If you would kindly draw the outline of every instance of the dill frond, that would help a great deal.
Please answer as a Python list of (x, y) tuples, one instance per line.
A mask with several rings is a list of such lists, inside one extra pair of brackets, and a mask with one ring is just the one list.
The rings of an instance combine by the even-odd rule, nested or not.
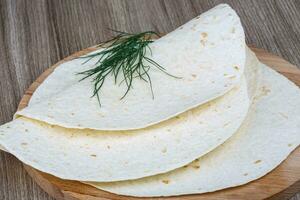
[(122, 99), (127, 95), (133, 84), (133, 79), (138, 78), (150, 84), (149, 85), (152, 93), (152, 98), (154, 98), (154, 91), (153, 93), (151, 78), (148, 72), (153, 66), (166, 74), (175, 78), (178, 78), (166, 72), (166, 70), (159, 64), (150, 58), (146, 54), (147, 50), (152, 54), (151, 47), (150, 49), (149, 44), (153, 42), (153, 36), (159, 36), (156, 32), (148, 31), (136, 34), (132, 34), (118, 31), (115, 31), (119, 34), (116, 37), (103, 43), (97, 46), (100, 48), (105, 48), (101, 51), (96, 53), (81, 57), (82, 58), (89, 58), (84, 63), (88, 62), (94, 58), (98, 58), (94, 68), (77, 73), (84, 76), (80, 81), (92, 77), (92, 82), (94, 86), (92, 97), (96, 96), (100, 105), (100, 99), (99, 94), (100, 90), (104, 83), (108, 75), (113, 75), (115, 84), (117, 84), (119, 75), (123, 76), (119, 84), (126, 83), (127, 88), (124, 94), (121, 98)]

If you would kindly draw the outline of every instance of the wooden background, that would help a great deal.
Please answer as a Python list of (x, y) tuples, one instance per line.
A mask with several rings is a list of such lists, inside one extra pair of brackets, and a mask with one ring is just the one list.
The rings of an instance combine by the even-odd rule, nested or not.
[[(113, 34), (106, 29), (110, 28), (130, 32), (136, 32), (148, 30), (153, 30), (163, 33), (168, 32), (204, 11), (219, 3), (225, 2), (230, 4), (239, 14), (244, 25), (248, 43), (267, 50), (281, 56), (295, 65), (300, 66), (300, 0), (230, 0), (226, 1), (218, 0), (47, 0), (0, 0), (0, 125), (11, 120), (20, 99), (27, 87), (47, 68), (68, 55), (79, 50), (96, 44), (109, 38)], [(20, 162), (8, 153), (0, 152), (0, 200), (53, 200), (36, 185), (24, 171)], [(300, 200), (300, 190), (299, 193), (291, 200)]]

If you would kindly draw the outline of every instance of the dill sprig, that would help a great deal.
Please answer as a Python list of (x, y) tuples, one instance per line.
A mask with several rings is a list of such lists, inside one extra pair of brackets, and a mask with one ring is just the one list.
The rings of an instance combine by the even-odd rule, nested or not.
[(151, 78), (148, 73), (151, 67), (155, 67), (166, 74), (173, 77), (178, 78), (166, 72), (166, 70), (159, 64), (150, 58), (146, 55), (147, 49), (151, 56), (152, 52), (149, 44), (153, 42), (153, 36), (159, 36), (156, 32), (150, 31), (134, 34), (117, 31), (118, 35), (112, 39), (97, 46), (100, 48), (105, 48), (99, 52), (94, 53), (80, 58), (89, 58), (84, 63), (90, 62), (89, 61), (94, 58), (98, 58), (94, 68), (78, 73), (85, 76), (79, 81), (81, 81), (89, 77), (93, 77), (92, 81), (94, 85), (94, 88), (92, 97), (96, 96), (100, 105), (100, 101), (99, 92), (105, 81), (108, 75), (113, 75), (115, 84), (117, 84), (119, 75), (123, 76), (123, 80), (120, 81), (119, 84), (126, 82), (127, 88), (124, 94), (121, 98), (122, 99), (126, 96), (131, 88), (133, 83), (133, 79), (138, 78), (150, 84), (152, 99), (154, 96), (152, 85)]

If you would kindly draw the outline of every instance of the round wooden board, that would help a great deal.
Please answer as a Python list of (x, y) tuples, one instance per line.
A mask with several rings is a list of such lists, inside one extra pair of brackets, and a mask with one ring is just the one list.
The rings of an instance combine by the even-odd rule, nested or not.
[[(215, 192), (196, 195), (187, 195), (176, 197), (154, 198), (140, 198), (121, 196), (102, 191), (92, 187), (76, 181), (63, 180), (48, 174), (41, 172), (26, 165), (24, 167), (31, 177), (48, 193), (55, 198), (61, 200), (119, 200), (130, 199), (130, 200), (143, 199), (180, 200), (178, 199), (191, 200), (205, 200), (211, 199), (216, 200), (232, 199), (230, 200), (253, 199), (264, 199), (268, 198), (275, 199), (285, 199), (300, 191), (300, 148), (298, 148), (279, 166), (270, 173), (259, 179), (242, 186), (222, 190)], [(251, 47), (251, 48), (256, 54), (260, 61), (270, 66), (300, 86), (300, 71), (293, 65), (279, 57), (269, 53), (264, 50)], [(81, 55), (83, 55), (95, 49), (95, 46), (87, 49), (77, 52), (62, 60), (45, 71), (29, 88), (21, 100), (18, 109), (26, 107), (33, 93), (36, 89), (58, 65)]]

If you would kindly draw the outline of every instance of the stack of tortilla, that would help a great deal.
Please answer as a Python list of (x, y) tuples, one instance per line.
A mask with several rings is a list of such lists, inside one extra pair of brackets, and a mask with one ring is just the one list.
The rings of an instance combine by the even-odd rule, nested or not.
[(79, 82), (80, 77), (76, 73), (93, 68), (97, 58), (86, 63), (80, 58), (61, 64), (35, 91), (27, 107), (17, 112), (14, 120), (0, 127), (0, 147), (14, 155), (23, 162), (39, 170), (64, 179), (81, 181), (103, 190), (118, 194), (143, 197), (162, 196), (170, 196), (210, 192), (247, 183), (264, 175), (280, 164), (300, 144), (300, 89), (284, 77), (258, 61), (254, 54), (246, 46), (244, 33), (239, 17), (227, 4), (221, 4), (195, 18), (168, 34), (150, 44), (152, 52), (151, 59), (163, 66), (168, 73), (182, 78), (178, 79), (168, 76), (153, 67), (149, 72), (155, 97), (153, 99), (148, 84), (143, 81), (135, 78), (133, 87), (125, 98), (120, 100), (126, 88), (125, 84), (114, 84), (114, 77), (108, 77), (101, 89), (101, 108), (96, 98), (90, 98), (93, 90), (90, 78)]

